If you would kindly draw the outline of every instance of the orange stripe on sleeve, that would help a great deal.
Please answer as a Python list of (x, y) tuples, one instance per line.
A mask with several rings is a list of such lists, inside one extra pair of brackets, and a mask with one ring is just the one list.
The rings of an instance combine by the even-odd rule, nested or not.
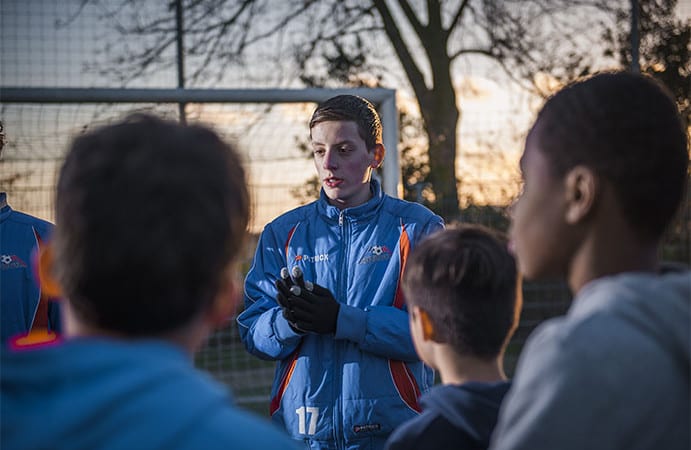
[(284, 373), (281, 379), (278, 390), (275, 396), (271, 399), (270, 406), (270, 415), (273, 415), (278, 409), (284, 393), (289, 383), (295, 368), (297, 360), (299, 354), (300, 346), (289, 356), (290, 360)]
[(404, 304), (404, 299), (402, 289), (402, 278), (410, 251), (410, 240), (404, 223), (402, 227), (401, 235), (399, 239), (399, 249), (400, 267), (396, 291), (393, 303), (393, 306), (399, 308), (403, 308)]
[[(39, 297), (36, 310), (30, 331), (43, 330), (48, 330), (48, 299), (43, 294), (40, 284), (40, 280), (36, 277), (39, 290)], [(40, 247), (43, 243), (41, 238), (37, 231), (33, 228), (33, 232), (36, 240), (36, 247), (34, 252), (38, 252), (33, 256), (37, 258)]]

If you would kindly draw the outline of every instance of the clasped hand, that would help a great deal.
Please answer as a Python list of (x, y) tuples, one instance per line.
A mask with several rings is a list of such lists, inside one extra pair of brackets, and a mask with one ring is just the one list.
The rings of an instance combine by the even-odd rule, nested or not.
[(282, 309), (283, 315), (294, 330), (298, 332), (311, 332), (321, 334), (335, 333), (340, 305), (331, 292), (327, 289), (304, 279), (302, 270), (297, 266), (293, 266), (291, 275), (286, 267), (281, 269), (280, 277), (275, 283), (278, 290), (277, 300)]

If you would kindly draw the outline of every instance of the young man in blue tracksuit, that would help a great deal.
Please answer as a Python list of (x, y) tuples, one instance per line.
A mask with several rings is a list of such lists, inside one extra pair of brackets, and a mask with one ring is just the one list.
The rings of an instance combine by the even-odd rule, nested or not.
[[(4, 346), (12, 338), (19, 338), (31, 331), (50, 331), (54, 335), (61, 332), (60, 312), (58, 304), (41, 295), (41, 290), (32, 270), (32, 258), (37, 251), (40, 244), (47, 240), (53, 228), (53, 224), (49, 222), (13, 209), (8, 203), (6, 192), (0, 192), (0, 340), (0, 345)], [(5, 143), (5, 136), (2, 123), (0, 120), (0, 156)]]
[(0, 331), (2, 346), (6, 345), (11, 339), (21, 337), (33, 330), (44, 329), (58, 334), (61, 330), (60, 315), (58, 303), (49, 300), (42, 293), (38, 282), (35, 278), (32, 268), (32, 257), (38, 250), (40, 244), (47, 241), (53, 228), (53, 224), (49, 222), (13, 209), (7, 202), (6, 192), (0, 192)]
[[(238, 318), (241, 337), (248, 351), (263, 359), (278, 361), (271, 397), (270, 410), (273, 420), (310, 448), (380, 449), (395, 426), (419, 414), (418, 396), (433, 384), (433, 372), (418, 359), (411, 338), (400, 283), (408, 255), (422, 237), (443, 228), (443, 220), (421, 205), (393, 198), (383, 193), (378, 182), (370, 178), (372, 169), (378, 168), (384, 157), (380, 120), (372, 104), (358, 96), (344, 95), (329, 99), (316, 109), (310, 121), (310, 133), (315, 165), (322, 187), (319, 200), (284, 214), (267, 225), (261, 235), (253, 264), (245, 282), (245, 309)], [(309, 288), (289, 293), (288, 286), (294, 281), (280, 277), (283, 268), (302, 273)]]

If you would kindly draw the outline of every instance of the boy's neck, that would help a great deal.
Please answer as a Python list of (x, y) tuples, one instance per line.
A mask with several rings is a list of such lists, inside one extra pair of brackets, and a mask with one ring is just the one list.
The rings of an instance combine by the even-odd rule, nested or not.
[(657, 272), (659, 263), (657, 241), (643, 242), (632, 232), (624, 227), (619, 227), (617, 237), (614, 232), (606, 233), (593, 233), (585, 239), (572, 261), (567, 280), (572, 293), (577, 294), (583, 286), (596, 279), (627, 272)]
[(175, 345), (181, 348), (192, 357), (201, 346), (206, 338), (211, 332), (210, 328), (203, 321), (198, 318), (191, 319), (189, 324), (171, 332), (134, 337), (113, 331), (104, 329), (81, 319), (74, 314), (68, 301), (63, 301), (61, 310), (63, 318), (64, 336), (67, 339), (80, 338), (106, 338), (124, 341), (135, 341), (139, 339), (156, 339), (166, 341)]
[(653, 238), (643, 238), (640, 232), (631, 226), (630, 221), (621, 210), (621, 206), (615, 193), (609, 185), (605, 185), (597, 206), (593, 211), (592, 218), (584, 224), (574, 253), (568, 266), (567, 279), (570, 289), (574, 295), (578, 293), (584, 285), (595, 279), (627, 272), (655, 272), (658, 268), (658, 249), (659, 239)]
[(502, 356), (491, 359), (482, 359), (471, 356), (462, 356), (446, 346), (442, 346), (437, 349), (436, 368), (439, 372), (442, 384), (462, 384), (468, 382), (485, 382), (489, 383), (494, 382), (506, 381), (507, 378), (503, 370), (502, 360)]

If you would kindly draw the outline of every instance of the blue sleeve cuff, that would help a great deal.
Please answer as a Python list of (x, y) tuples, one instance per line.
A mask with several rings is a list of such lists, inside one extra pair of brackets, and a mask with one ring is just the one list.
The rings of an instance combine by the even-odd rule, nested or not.
[(273, 326), (276, 337), (282, 342), (288, 343), (288, 342), (300, 339), (304, 334), (298, 333), (290, 327), (288, 321), (284, 318), (282, 314), (278, 313), (275, 317)]
[(337, 326), (335, 335), (335, 339), (346, 339), (359, 344), (363, 342), (366, 334), (367, 320), (367, 312), (359, 308), (343, 304), (341, 304), (339, 310), (337, 321)]

